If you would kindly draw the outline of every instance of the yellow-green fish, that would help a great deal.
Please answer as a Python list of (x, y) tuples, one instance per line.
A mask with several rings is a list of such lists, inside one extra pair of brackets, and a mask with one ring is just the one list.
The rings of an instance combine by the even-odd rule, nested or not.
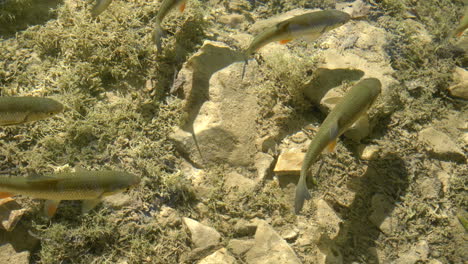
[(314, 138), (309, 146), (301, 168), (300, 178), (296, 187), (295, 206), (295, 213), (298, 214), (302, 209), (305, 199), (310, 199), (311, 197), (306, 185), (306, 176), (310, 167), (317, 159), (323, 150), (328, 146), (331, 152), (335, 147), (337, 138), (342, 134), (356, 121), (366, 112), (381, 92), (381, 84), (379, 80), (374, 78), (369, 78), (361, 81), (354, 86), (345, 94), (331, 111), (323, 122)]
[(468, 232), (468, 214), (465, 210), (461, 210), (457, 213), (457, 217), (459, 221), (467, 232)]
[(139, 184), (140, 178), (132, 174), (116, 171), (81, 171), (73, 173), (69, 172), (43, 176), (23, 177), (0, 177), (0, 198), (10, 197), (14, 195), (24, 195), (32, 198), (43, 199), (47, 199), (44, 209), (45, 214), (50, 217), (54, 215), (60, 201), (63, 200), (83, 200), (82, 212), (86, 213), (97, 205), (103, 197), (122, 192)]
[(93, 17), (97, 17), (98, 16), (111, 4), (112, 0), (96, 0), (96, 4), (92, 7), (91, 14)]
[[(277, 41), (281, 44), (285, 44), (294, 39), (304, 37), (312, 41), (316, 40), (318, 38), (324, 33), (340, 26), (348, 22), (351, 18), (350, 14), (337, 10), (325, 10), (321, 11), (312, 12), (290, 18), (266, 29), (254, 38), (249, 46), (245, 51), (244, 55), (246, 64), (249, 57), (259, 49), (271, 42)], [(242, 76), (244, 75), (245, 67), (244, 68)]]
[(164, 35), (164, 31), (161, 25), (163, 20), (169, 12), (178, 7), (179, 11), (182, 12), (185, 10), (187, 0), (164, 0), (162, 3), (160, 8), (156, 17), (155, 28), (152, 37), (153, 41), (157, 47), (159, 53), (161, 50), (161, 39)]
[(55, 100), (49, 98), (33, 97), (0, 97), (0, 126), (15, 125), (45, 119), (53, 116), (63, 111), (63, 105)]
[(460, 22), (460, 23), (457, 28), (453, 31), (452, 35), (457, 37), (461, 37), (466, 29), (468, 28), (468, 7), (465, 7), (465, 13)]

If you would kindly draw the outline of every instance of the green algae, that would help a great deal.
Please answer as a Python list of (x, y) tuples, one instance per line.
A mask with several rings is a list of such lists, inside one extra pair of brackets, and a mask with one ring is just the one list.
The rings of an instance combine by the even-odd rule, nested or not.
[[(47, 172), (67, 166), (94, 169), (108, 168), (125, 170), (144, 177), (142, 185), (129, 194), (137, 205), (117, 210), (100, 206), (89, 215), (81, 216), (77, 206), (67, 202), (50, 224), (39, 217), (40, 205), (32, 200), (24, 203), (32, 208), (22, 221), (30, 221), (32, 230), (41, 238), (41, 246), (35, 251), (33, 260), (39, 263), (114, 263), (121, 261), (132, 263), (178, 263), (184, 253), (189, 251), (189, 240), (180, 223), (167, 226), (151, 213), (160, 209), (161, 205), (168, 205), (190, 217), (197, 216), (210, 220), (215, 228), (226, 237), (233, 237), (232, 226), (226, 224), (226, 217), (249, 219), (257, 217), (275, 219), (277, 224), (294, 223), (295, 217), (289, 210), (289, 199), (275, 182), (267, 182), (250, 193), (232, 200), (227, 198), (223, 185), (223, 168), (207, 168), (212, 189), (202, 202), (209, 207), (204, 214), (195, 212), (193, 205), (198, 201), (188, 176), (177, 170), (178, 157), (168, 136), (183, 117), (179, 100), (167, 96), (174, 75), (188, 56), (194, 53), (207, 36), (212, 24), (204, 19), (207, 13), (203, 8), (207, 1), (190, 1), (185, 13), (172, 15), (164, 22), (169, 36), (164, 41), (163, 52), (157, 56), (151, 43), (152, 19), (157, 13), (159, 1), (116, 1), (94, 21), (89, 14), (92, 1), (78, 1), (74, 4), (56, 5), (54, 10), (38, 10), (37, 20), (26, 29), (26, 17), (36, 9), (28, 0), (10, 0), (9, 8), (0, 10), (0, 24), (8, 26), (0, 43), (0, 94), (5, 95), (31, 95), (50, 96), (64, 103), (69, 108), (66, 112), (52, 119), (25, 126), (12, 127), (0, 131), (0, 170), (5, 170), (16, 176)], [(390, 118), (397, 127), (414, 133), (419, 126), (443, 115), (446, 108), (457, 108), (457, 104), (446, 97), (445, 89), (451, 80), (451, 70), (458, 62), (445, 37), (460, 14), (460, 1), (442, 1), (438, 6), (432, 1), (410, 1), (386, 0), (377, 2), (371, 22), (387, 29), (393, 36), (387, 49), (400, 84), (392, 88), (392, 102), (397, 103)], [(310, 105), (299, 92), (305, 76), (311, 75), (319, 58), (308, 55), (295, 64), (280, 54), (272, 54), (262, 66), (262, 73), (267, 81), (257, 89), (262, 99), (262, 109), (272, 109), (277, 104), (283, 116), (278, 123), (301, 117), (310, 109)], [(416, 195), (408, 193), (399, 207), (403, 224), (413, 227), (410, 233), (400, 229), (395, 234), (412, 242), (421, 233), (429, 233), (427, 225), (439, 226), (440, 237), (447, 237), (443, 230), (448, 227), (447, 221), (437, 214)], [(258, 13), (263, 18), (299, 7), (331, 7), (335, 1), (299, 1), (290, 1), (243, 1), (250, 11)], [(467, 206), (463, 190), (467, 181), (455, 173), (452, 188), (446, 198), (462, 208)], [(421, 22), (434, 38), (434, 42), (422, 43), (415, 37), (419, 32), (405, 17), (405, 12), (412, 9), (418, 10), (416, 21)], [(393, 149), (411, 157), (417, 151), (392, 129), (386, 136), (402, 145)], [(340, 177), (347, 177), (347, 170), (332, 169), (323, 175), (337, 175), (331, 179), (322, 179), (322, 191)], [(336, 158), (340, 164), (353, 160), (353, 156), (343, 150)], [(360, 248), (358, 257), (365, 262), (369, 254)], [(416, 89), (408, 89), (409, 81), (420, 80)], [(267, 120), (273, 113), (265, 111), (259, 119)], [(352, 250), (352, 242), (343, 239)], [(351, 220), (363, 215), (350, 215)], [(349, 260), (357, 253), (350, 252)], [(440, 239), (451, 246), (448, 239)], [(306, 247), (297, 251), (308, 252)], [(149, 79), (152, 87), (146, 86)]]
[[(102, 205), (88, 215), (81, 216), (73, 203), (65, 203), (59, 214), (49, 224), (40, 218), (40, 207), (34, 202), (25, 202), (33, 208), (23, 220), (35, 223), (30, 227), (41, 240), (40, 248), (33, 253), (36, 263), (58, 263), (62, 262), (85, 263), (113, 263), (124, 259), (132, 263), (142, 263), (151, 254), (153, 263), (174, 263), (187, 247), (185, 233), (179, 233), (180, 225), (162, 230), (155, 218), (146, 216), (150, 207), (162, 201), (177, 206), (183, 205), (192, 198), (190, 184), (181, 173), (176, 173), (174, 149), (167, 136), (178, 121), (181, 113), (178, 100), (172, 99), (170, 104), (166, 102), (167, 92), (172, 81), (173, 73), (202, 41), (205, 20), (195, 2), (190, 5), (191, 13), (167, 27), (176, 32), (175, 37), (170, 34), (166, 42), (166, 50), (161, 56), (156, 56), (148, 35), (152, 29), (151, 17), (155, 15), (158, 3), (150, 3), (143, 8), (136, 3), (116, 2), (96, 20), (91, 19), (88, 2), (58, 4), (55, 11), (44, 21), (26, 29), (12, 26), (24, 19), (24, 15), (33, 12), (34, 5), (27, 1), (15, 1), (0, 13), (0, 22), (11, 24), (0, 43), (0, 87), (2, 95), (24, 95), (49, 96), (62, 102), (67, 108), (65, 112), (50, 120), (32, 125), (12, 127), (2, 130), (0, 156), (5, 158), (0, 163), (0, 167), (15, 176), (46, 173), (65, 167), (92, 169), (114, 168), (131, 172), (144, 178), (142, 185), (129, 194), (139, 207), (115, 211)], [(144, 84), (153, 79), (155, 84), (149, 90)], [(173, 249), (171, 254), (164, 252), (169, 248)], [(164, 240), (164, 247), (158, 246)]]

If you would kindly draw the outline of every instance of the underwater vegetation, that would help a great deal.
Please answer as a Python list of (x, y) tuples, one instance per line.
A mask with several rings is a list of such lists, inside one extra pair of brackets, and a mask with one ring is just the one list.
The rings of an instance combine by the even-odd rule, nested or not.
[[(11, 243), (18, 251), (29, 250), (31, 263), (196, 263), (224, 247), (236, 263), (255, 263), (252, 251), (239, 253), (230, 246), (247, 241), (247, 248), (257, 249), (263, 242), (253, 238), (260, 219), (278, 232), (278, 244), (285, 243), (293, 263), (315, 263), (322, 255), (329, 260), (337, 251), (343, 263), (385, 263), (400, 261), (422, 241), (429, 252), (417, 261), (437, 260), (443, 263), (460, 263), (467, 255), (463, 251), (465, 218), (456, 213), (467, 209), (466, 183), (466, 144), (461, 135), (466, 132), (466, 102), (450, 96), (447, 90), (453, 80), (453, 67), (465, 67), (463, 53), (454, 44), (464, 24), (462, 1), (451, 0), (433, 1), (390, 0), (362, 1), (371, 10), (365, 20), (352, 20), (345, 12), (334, 10), (348, 1), (246, 1), (174, 1), (67, 1), (0, 0), (0, 190), (12, 194), (25, 194), (16, 200), (26, 211), (13, 232), (0, 231), (0, 243)], [(183, 79), (178, 71), (201, 65), (216, 64), (209, 61), (193, 65), (186, 63), (205, 46), (204, 41), (224, 43), (236, 59), (222, 70), (191, 69), (202, 75), (209, 71), (211, 79), (206, 80), (208, 92), (202, 95), (205, 107), (222, 100), (222, 120), (255, 113), (251, 142), (260, 155), (251, 155), (247, 149), (238, 164), (220, 156), (210, 159), (209, 149), (223, 148), (228, 152), (240, 143), (236, 135), (220, 129), (198, 134), (205, 161), (195, 166), (170, 135), (187, 120), (186, 98), (170, 91), (194, 80)], [(303, 92), (324, 71), (322, 50), (333, 49), (344, 52), (364, 43), (364, 39), (353, 39), (352, 25), (359, 23), (382, 29), (388, 34), (384, 47), (393, 73), (385, 73), (397, 81), (391, 83), (373, 78), (363, 68), (360, 77), (340, 80), (338, 105), (327, 114)], [(432, 126), (450, 135), (465, 159), (432, 155), (418, 140), (419, 131)], [(357, 143), (345, 137), (336, 147), (338, 151), (318, 157), (325, 165), (314, 179), (317, 184), (307, 186), (305, 181), (317, 168), (315, 161), (324, 148), (335, 140), (369, 109), (370, 133)], [(298, 142), (299, 153), (313, 148), (300, 158), (303, 168), (297, 176), (273, 176), (272, 169), (287, 142)], [(219, 233), (216, 244), (197, 249), (197, 240), (187, 226), (185, 218), (195, 219)], [(255, 32), (249, 31), (254, 23), (285, 14), (298, 8), (306, 12), (280, 21)], [(54, 200), (45, 207), (59, 209), (51, 219), (42, 218), (42, 201), (29, 200), (28, 196)], [(238, 114), (235, 102), (250, 106), (244, 95), (255, 97), (255, 107)], [(372, 159), (362, 158), (359, 149), (368, 146), (379, 146)], [(337, 48), (334, 30), (345, 32), (351, 39)], [(212, 93), (216, 82), (236, 88), (225, 93)], [(257, 156), (267, 157), (263, 177), (258, 181), (260, 160)], [(98, 174), (104, 171), (133, 176), (101, 178)], [(89, 213), (83, 215), (74, 200), (88, 200), (84, 207)], [(314, 16), (336, 12), (341, 19), (335, 20)], [(71, 196), (43, 196), (68, 189)], [(250, 60), (243, 79), (241, 72), (245, 56)], [(231, 127), (250, 132), (242, 123), (232, 123)], [(3, 189), (2, 185), (14, 186), (15, 180), (22, 189)], [(374, 209), (379, 206), (387, 212), (377, 217)], [(66, 181), (75, 179), (69, 189)], [(385, 227), (392, 220), (391, 231)], [(118, 194), (104, 199), (107, 193)], [(30, 192), (41, 189), (40, 195)], [(35, 241), (31, 246), (23, 241)], [(89, 196), (78, 196), (85, 191)]]

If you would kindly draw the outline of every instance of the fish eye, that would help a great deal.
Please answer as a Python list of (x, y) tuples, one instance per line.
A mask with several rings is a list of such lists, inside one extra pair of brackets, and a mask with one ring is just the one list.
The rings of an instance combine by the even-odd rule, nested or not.
[(48, 114), (49, 116), (53, 116), (55, 114), (53, 112), (49, 112)]

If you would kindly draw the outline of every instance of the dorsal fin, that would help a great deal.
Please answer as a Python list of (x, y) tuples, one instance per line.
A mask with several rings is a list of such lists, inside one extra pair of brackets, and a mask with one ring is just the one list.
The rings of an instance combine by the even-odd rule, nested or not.
[(183, 3), (179, 5), (179, 10), (181, 13), (184, 12), (184, 11), (186, 7), (186, 2), (183, 2)]

